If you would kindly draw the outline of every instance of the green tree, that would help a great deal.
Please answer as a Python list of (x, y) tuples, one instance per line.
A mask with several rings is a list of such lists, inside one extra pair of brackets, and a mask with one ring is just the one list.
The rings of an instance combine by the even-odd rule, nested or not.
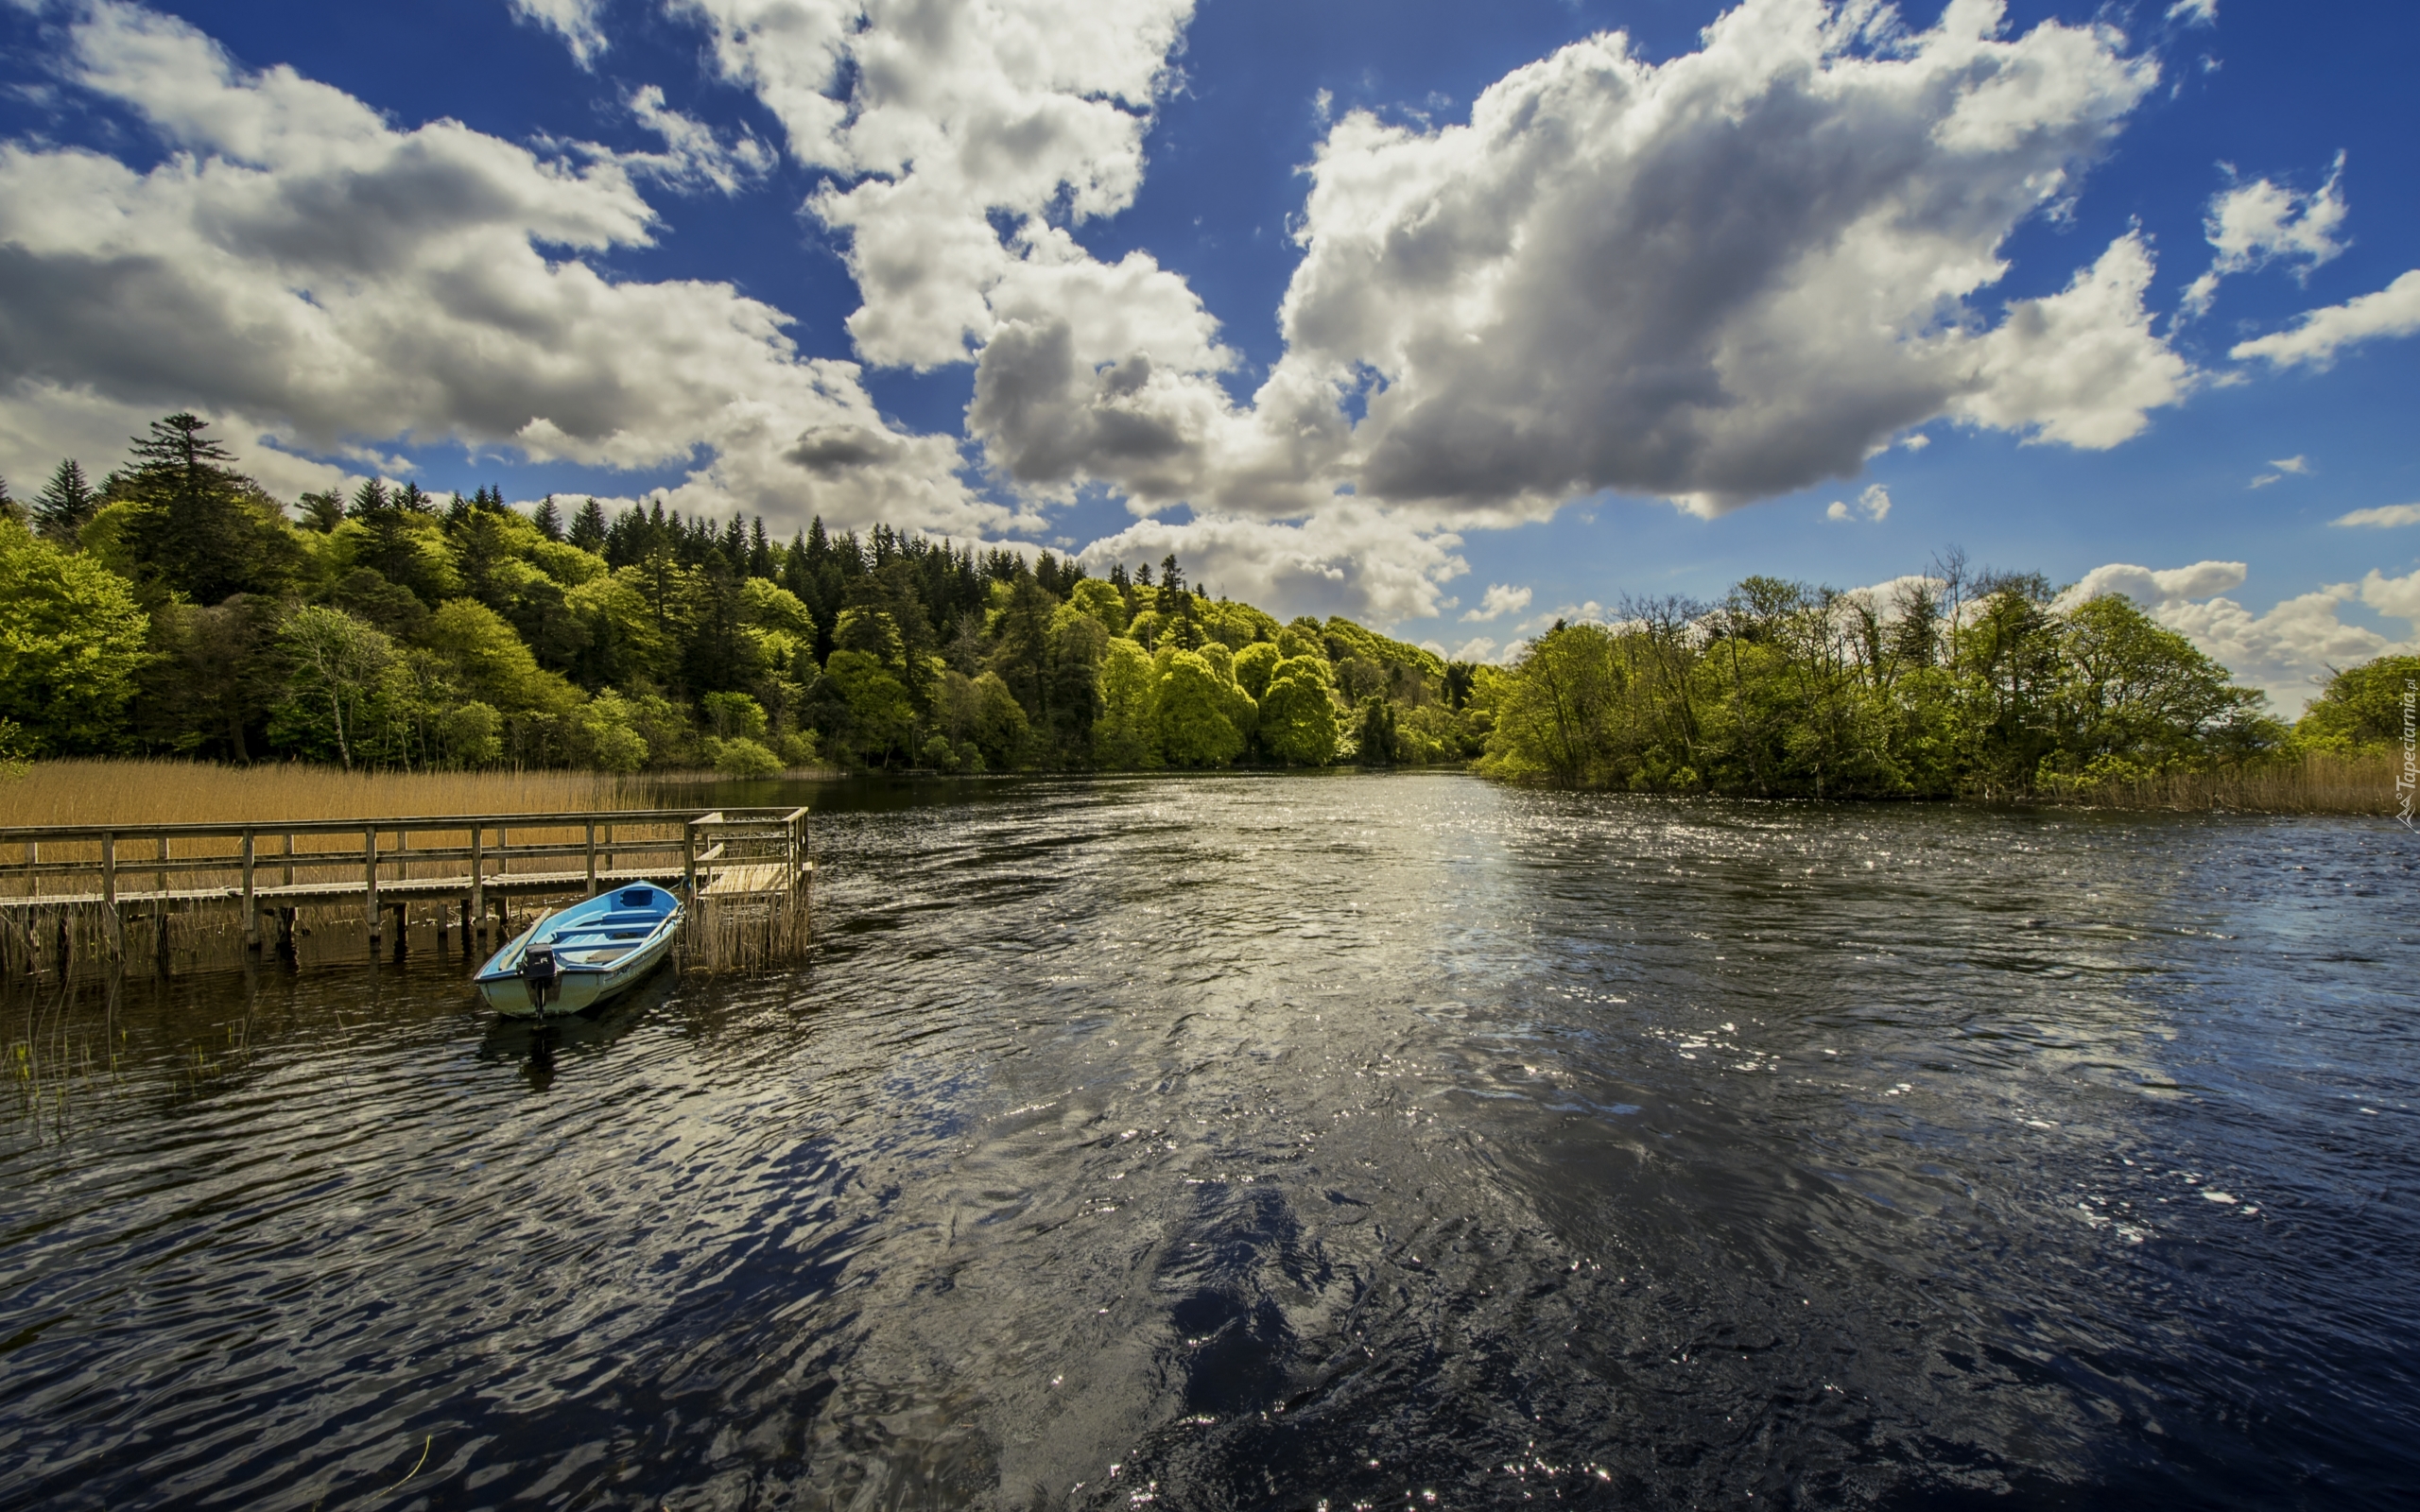
[(234, 460), (216, 440), (202, 435), (209, 422), (182, 411), (150, 423), (148, 435), (130, 443), (136, 466), (117, 483), (119, 493), (141, 507), (126, 527), (127, 545), (145, 578), (193, 602), (212, 605), (235, 593), (274, 592), (283, 588), (301, 557), (277, 505), (228, 464)]
[(1340, 730), (1333, 697), (1327, 685), (1324, 663), (1309, 657), (1282, 660), (1274, 664), (1258, 703), (1256, 736), (1263, 750), (1278, 761), (1291, 765), (1324, 765), (1334, 760), (1340, 744)]
[(100, 498), (89, 485), (79, 463), (72, 457), (61, 461), (37, 497), (33, 514), (43, 536), (55, 543), (73, 549), (84, 525), (89, 523), (99, 507)]
[(1235, 654), (1234, 674), (1238, 684), (1256, 700), (1265, 699), (1267, 690), (1286, 656), (1273, 642), (1260, 642), (1246, 646)]
[(911, 749), (916, 725), (916, 708), (900, 678), (873, 653), (844, 647), (831, 653), (819, 684), (828, 684), (833, 700), (822, 704), (825, 712), (817, 728), (869, 765)]
[(2295, 736), (2311, 748), (2347, 752), (2382, 747), (2393, 748), (2407, 737), (2409, 700), (2420, 686), (2420, 656), (2389, 655), (2333, 673), (2320, 697), (2311, 704), (2295, 727)]
[(376, 628), (336, 609), (304, 605), (285, 619), (277, 637), (285, 666), (283, 684), (271, 713), (270, 738), (278, 746), (323, 760), (332, 755), (346, 768), (374, 757), (373, 732), (383, 721), (389, 679), (397, 657), (392, 642)]
[(1160, 766), (1163, 761), (1159, 723), (1159, 673), (1150, 653), (1131, 638), (1115, 637), (1107, 642), (1100, 667), (1101, 712), (1093, 728), (1093, 751), (1098, 765), (1114, 770)]
[(2227, 673), (2182, 636), (2159, 626), (2126, 599), (2111, 593), (2077, 606), (2063, 615), (2062, 669), (2050, 715), (2058, 747), (2048, 761), (2058, 776), (2071, 778), (2136, 778), (2201, 764), (2210, 756), (2212, 736), (2258, 717), (2261, 695), (2231, 686)]
[(508, 717), (534, 713), (559, 717), (569, 714), (579, 703), (579, 694), (562, 678), (544, 670), (506, 619), (468, 597), (447, 600), (432, 614), (423, 637), (425, 644), (452, 665), (471, 696), (498, 709)]
[(1244, 737), (1229, 715), (1225, 686), (1200, 652), (1179, 649), (1164, 650), (1165, 668), (1159, 679), (1159, 717), (1162, 753), (1170, 764), (1186, 766), (1227, 765), (1243, 752)]
[(125, 581), (92, 559), (35, 538), (13, 522), (0, 524), (0, 717), (14, 722), (30, 749), (43, 754), (107, 751), (118, 746), (126, 712), (148, 656), (147, 621)]

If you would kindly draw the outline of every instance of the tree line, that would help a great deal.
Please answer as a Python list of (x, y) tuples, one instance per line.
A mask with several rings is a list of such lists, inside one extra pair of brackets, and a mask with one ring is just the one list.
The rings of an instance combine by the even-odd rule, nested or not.
[(1508, 668), (1457, 663), (1340, 617), (1287, 621), (1190, 584), (1176, 558), (1097, 576), (1070, 558), (957, 546), (888, 526), (828, 534), (821, 520), (782, 544), (757, 520), (714, 523), (653, 506), (510, 508), (497, 488), (443, 497), (377, 480), (284, 505), (245, 473), (199, 418), (181, 412), (157, 421), (97, 484), (67, 460), (27, 505), (0, 496), (0, 757), (140, 751), (236, 762), (284, 758), (400, 770), (511, 765), (763, 773), (810, 764), (950, 771), (1469, 763), (1499, 778), (1640, 790), (1846, 798), (2014, 794), (2323, 746), (2375, 744), (2387, 719), (2388, 663), (2345, 678), (2290, 731), (2205, 657), (2118, 597), (2064, 608), (2042, 577), (1975, 573), (1954, 557), (1884, 601), (1758, 577), (1712, 605), (1672, 599), (1628, 605), (1618, 625), (1557, 624)]
[(2170, 774), (2385, 747), (2401, 728), (2396, 694), (2420, 669), (2420, 658), (2390, 657), (2340, 672), (2293, 728), (2271, 715), (2262, 694), (2234, 685), (2226, 669), (2115, 593), (2069, 604), (2042, 575), (1976, 571), (1955, 551), (1886, 593), (1839, 592), (1762, 576), (1747, 578), (1716, 604), (1671, 598), (1625, 604), (1616, 624), (1556, 624), (1504, 675), (1482, 669), (1478, 684), (1488, 731), (1479, 770), (1505, 778), (1627, 790), (1847, 799), (2036, 796), (2076, 792)]
[(959, 546), (889, 527), (828, 534), (820, 519), (783, 545), (761, 521), (685, 519), (658, 503), (609, 514), (596, 500), (514, 510), (494, 488), (446, 498), (370, 479), (347, 495), (306, 493), (289, 508), (244, 473), (201, 419), (182, 412), (153, 422), (122, 467), (95, 483), (67, 460), (29, 507), (0, 499), (0, 717), (28, 755), (146, 752), (239, 762), (269, 758), (405, 769), (515, 765), (765, 772), (814, 763), (964, 771), (1455, 759), (1478, 753), (1464, 722), (1443, 704), (1449, 672), (1436, 656), (1342, 619), (1286, 623), (1188, 583), (1176, 558), (1096, 578), (1075, 560)]

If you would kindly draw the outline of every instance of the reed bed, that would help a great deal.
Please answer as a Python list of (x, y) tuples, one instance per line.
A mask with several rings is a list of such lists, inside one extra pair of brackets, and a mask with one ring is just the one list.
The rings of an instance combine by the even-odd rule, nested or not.
[(2397, 811), (2396, 777), (2400, 769), (2400, 755), (2382, 750), (2350, 755), (2313, 752), (2294, 761), (2205, 771), (2177, 772), (2140, 782), (2102, 783), (2067, 794), (2061, 801), (2108, 808), (2195, 812), (2368, 816), (2392, 815)]
[(295, 822), (355, 818), (403, 818), (457, 815), (592, 811), (651, 807), (656, 798), (650, 782), (601, 773), (557, 771), (494, 771), (430, 773), (353, 772), (297, 764), (241, 767), (165, 760), (63, 760), (37, 763), (23, 779), (0, 782), (0, 827), (122, 824)]

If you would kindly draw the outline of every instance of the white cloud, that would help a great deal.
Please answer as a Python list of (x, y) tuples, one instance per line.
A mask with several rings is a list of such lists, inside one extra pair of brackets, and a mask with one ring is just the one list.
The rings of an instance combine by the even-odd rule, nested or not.
[(1106, 266), (1076, 245), (1065, 227), (1127, 205), (1142, 172), (1141, 146), (1191, 1), (985, 0), (941, 9), (887, 0), (683, 0), (709, 29), (717, 65), (783, 120), (793, 156), (838, 175), (813, 209), (845, 237), (863, 300), (849, 327), (864, 358), (923, 369), (967, 359), (979, 364), (969, 428), (994, 473), (1035, 501), (1103, 484), (1142, 515), (1184, 502), (1203, 521), (1301, 523), (1326, 513), (1340, 488), (1381, 512), (1414, 560), (1426, 533), (1511, 524), (1598, 488), (1666, 495), (1707, 513), (1858, 471), (1875, 445), (1942, 415), (2077, 447), (2116, 445), (2192, 381), (2140, 309), (2152, 260), (2140, 237), (2122, 237), (2065, 291), (1988, 313), (1968, 304), (2006, 275), (2001, 245), (2019, 224), (2064, 202), (2158, 74), (2111, 28), (2047, 24), (2010, 37), (1998, 5), (1961, 0), (1932, 31), (1909, 33), (1868, 6), (1834, 9), (1816, 0), (1749, 0), (1709, 28), (1700, 51), (1651, 64), (1620, 35), (1595, 36), (1497, 81), (1462, 124), (1413, 130), (1356, 112), (1334, 121), (1318, 151), (1299, 235), (1305, 250), (1280, 312), (1288, 353), (1245, 405), (1217, 381), (1236, 361), (1185, 281), (1141, 252)]
[(2266, 178), (2230, 189), (2213, 198), (2204, 222), (2206, 238), (2217, 252), (2211, 266), (2189, 285), (2181, 303), (2188, 318), (2207, 312), (2221, 278), (2281, 262), (2292, 264), (2297, 280), (2342, 252), (2346, 244), (2338, 237), (2348, 209), (2340, 190), (2345, 157), (2340, 151), (2323, 186), (2308, 196), (2280, 186)]
[[(722, 77), (752, 88), (784, 125), (793, 157), (855, 180), (827, 187), (813, 202), (818, 216), (848, 233), (850, 262), (865, 301), (849, 327), (869, 360), (925, 369), (967, 359), (969, 343), (988, 341), (997, 319), (988, 297), (1017, 271), (1054, 213), (1076, 222), (1124, 209), (1140, 184), (1150, 111), (1169, 77), (1167, 60), (1191, 14), (1191, 0), (975, 0), (944, 7), (892, 0), (684, 0), (681, 8), (706, 23)], [(997, 212), (1020, 229), (1005, 237), (989, 218)]]
[(2122, 237), (2065, 293), (2013, 303), (1996, 327), (1964, 302), (2003, 278), (2002, 242), (2020, 222), (2062, 201), (2158, 72), (2107, 29), (2048, 25), (2004, 39), (1998, 5), (1953, 4), (1934, 31), (1874, 39), (1871, 8), (1833, 10), (1812, 0), (1750, 0), (1708, 27), (1701, 50), (1652, 64), (1616, 33), (1575, 43), (1491, 85), (1463, 124), (1424, 133), (1348, 113), (1320, 147), (1300, 237), (1306, 249), (1282, 311), (1289, 351), (1282, 367), (1345, 392), (1379, 376), (1346, 462), (1361, 492), (1473, 524), (1532, 516), (1596, 488), (1667, 495), (1706, 514), (1856, 471), (1876, 443), (1942, 414), (2080, 447), (2115, 445), (2184, 391), (2187, 369), (2152, 333), (2140, 304), (2152, 260), (2139, 236)]
[(1887, 518), (1893, 505), (1885, 485), (1878, 484), (1870, 485), (1860, 495), (1858, 506), (1854, 508), (1844, 501), (1834, 501), (1826, 507), (1826, 519), (1836, 522), (1849, 522), (1860, 513), (1871, 522), (1878, 524)]
[(2420, 570), (2397, 578), (2389, 578), (2374, 568), (2360, 583), (2360, 595), (2363, 603), (2382, 614), (2420, 623)]
[[(359, 456), (441, 441), (623, 469), (690, 466), (675, 498), (693, 509), (754, 508), (786, 521), (819, 510), (837, 521), (981, 528), (1010, 515), (967, 494), (951, 440), (891, 433), (847, 362), (801, 358), (781, 312), (720, 284), (614, 282), (583, 259), (651, 240), (656, 218), (618, 160), (597, 151), (554, 160), (446, 120), (401, 129), (352, 96), (282, 67), (250, 73), (187, 23), (131, 6), (101, 3), (68, 27), (65, 77), (136, 112), (175, 151), (145, 171), (84, 148), (0, 143), (0, 374), (1, 433), (21, 433), (36, 413), (112, 414), (119, 439), (167, 406), (193, 405), (236, 440)], [(271, 482), (324, 471), (248, 449)], [(0, 467), (49, 466), (52, 456), (8, 454)]]
[(2392, 527), (2420, 524), (2420, 503), (2366, 508), (2351, 511), (2330, 522), (2332, 525), (2347, 527)]
[(2227, 668), (2238, 683), (2265, 691), (2284, 717), (2294, 718), (2333, 671), (2392, 652), (2420, 649), (2420, 635), (2398, 642), (2367, 627), (2342, 622), (2339, 610), (2356, 601), (2390, 617), (2420, 621), (2420, 572), (2394, 579), (2374, 569), (2360, 585), (2341, 584), (2289, 598), (2257, 616), (2237, 601), (2218, 595), (2241, 585), (2247, 574), (2243, 562), (2204, 561), (2186, 568), (2155, 571), (2122, 563), (2097, 568), (2059, 599), (2064, 608), (2104, 593), (2119, 593), (2133, 599), (2163, 626), (2186, 635), (2202, 651)]
[(2206, 559), (2187, 567), (2156, 571), (2130, 564), (2109, 564), (2095, 569), (2062, 594), (2058, 602), (2061, 608), (2070, 607), (2108, 593), (2119, 593), (2149, 609), (2213, 595), (2239, 587), (2248, 575), (2247, 563)]
[(1484, 593), (1480, 607), (1465, 612), (1461, 617), (1466, 624), (1492, 621), (1507, 613), (1518, 613), (1527, 608), (1533, 598), (1530, 588), (1497, 584), (1489, 586)]
[(1495, 664), (1499, 644), (1490, 637), (1478, 636), (1468, 640), (1446, 656), (1447, 661), (1487, 664)]
[(705, 124), (667, 106), (662, 87), (648, 84), (632, 92), (626, 102), (635, 120), (666, 142), (663, 153), (621, 155), (620, 161), (627, 166), (672, 185), (686, 187), (709, 186), (728, 196), (762, 179), (774, 163), (771, 150), (744, 128), (735, 140), (727, 145)]
[(2189, 365), (2151, 334), (2151, 318), (2142, 302), (2154, 267), (2140, 233), (2132, 232), (2113, 243), (2093, 266), (2079, 273), (2067, 289), (2057, 295), (2012, 305), (2007, 321), (1973, 344), (1980, 386), (1953, 403), (1953, 412), (1976, 422), (2083, 449), (2105, 450), (2133, 438), (2148, 424), (2148, 410), (2176, 403), (2193, 387)]
[(2200, 649), (2229, 669), (2238, 682), (2265, 691), (2283, 717), (2295, 718), (2333, 671), (2419, 644), (2410, 640), (2399, 644), (2364, 627), (2344, 624), (2339, 616), (2339, 607), (2360, 596), (2349, 583), (2291, 597), (2257, 616), (2230, 598), (2219, 597), (2204, 603), (2173, 604), (2152, 610), (2154, 619), (2189, 638)]
[(2262, 359), (2280, 369), (2300, 366), (2328, 367), (2342, 348), (2371, 339), (2407, 335), (2420, 331), (2420, 268), (2404, 273), (2383, 290), (2307, 313), (2290, 329), (2237, 344), (2229, 354), (2238, 360)]
[(1458, 552), (1461, 539), (1449, 533), (1425, 533), (1370, 504), (1347, 498), (1298, 524), (1210, 515), (1181, 524), (1147, 519), (1084, 547), (1078, 558), (1088, 566), (1104, 571), (1111, 562), (1155, 563), (1170, 552), (1177, 555), (1189, 579), (1220, 593), (1264, 606), (1285, 605), (1289, 612), (1366, 614), (1380, 625), (1434, 616), (1441, 607), (1442, 585), (1469, 570)]
[(2165, 20), (2187, 26), (2213, 26), (2217, 24), (2218, 13), (2217, 0), (2175, 0), (2165, 12)]
[(2270, 460), (2270, 471), (2256, 475), (2248, 484), (2249, 488), (2256, 490), (2267, 487), (2281, 481), (2288, 475), (2308, 475), (2311, 470), (2307, 456), (2299, 455), (2289, 458)]
[(510, 0), (510, 9), (517, 17), (553, 31), (562, 39), (582, 69), (591, 68), (596, 59), (606, 51), (608, 44), (597, 20), (604, 0)]

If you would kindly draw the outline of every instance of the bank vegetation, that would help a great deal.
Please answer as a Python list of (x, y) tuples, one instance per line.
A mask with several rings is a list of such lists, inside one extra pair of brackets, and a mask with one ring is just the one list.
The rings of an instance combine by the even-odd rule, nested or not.
[(959, 546), (889, 527), (828, 534), (820, 520), (783, 545), (758, 521), (714, 523), (647, 506), (510, 508), (497, 489), (440, 499), (408, 484), (276, 500), (191, 416), (161, 419), (97, 484), (68, 460), (27, 505), (0, 496), (0, 765), (38, 763), (7, 807), (116, 817), (251, 815), (261, 786), (196, 776), (155, 793), (144, 768), (70, 763), (129, 757), (271, 770), (283, 817), (329, 804), (358, 814), (625, 805), (617, 782), (700, 768), (740, 776), (807, 767), (966, 772), (1463, 764), (1507, 781), (1641, 792), (1825, 799), (1980, 799), (2360, 810), (2390, 808), (2407, 657), (2346, 671), (2291, 729), (2189, 644), (2116, 596), (2071, 604), (2039, 576), (1975, 573), (1954, 558), (1880, 595), (1751, 577), (1720, 601), (1632, 603), (1611, 624), (1555, 624), (1507, 667), (1462, 664), (1340, 617), (1280, 619), (1189, 582), (1175, 558), (1096, 576), (1075, 560)]

